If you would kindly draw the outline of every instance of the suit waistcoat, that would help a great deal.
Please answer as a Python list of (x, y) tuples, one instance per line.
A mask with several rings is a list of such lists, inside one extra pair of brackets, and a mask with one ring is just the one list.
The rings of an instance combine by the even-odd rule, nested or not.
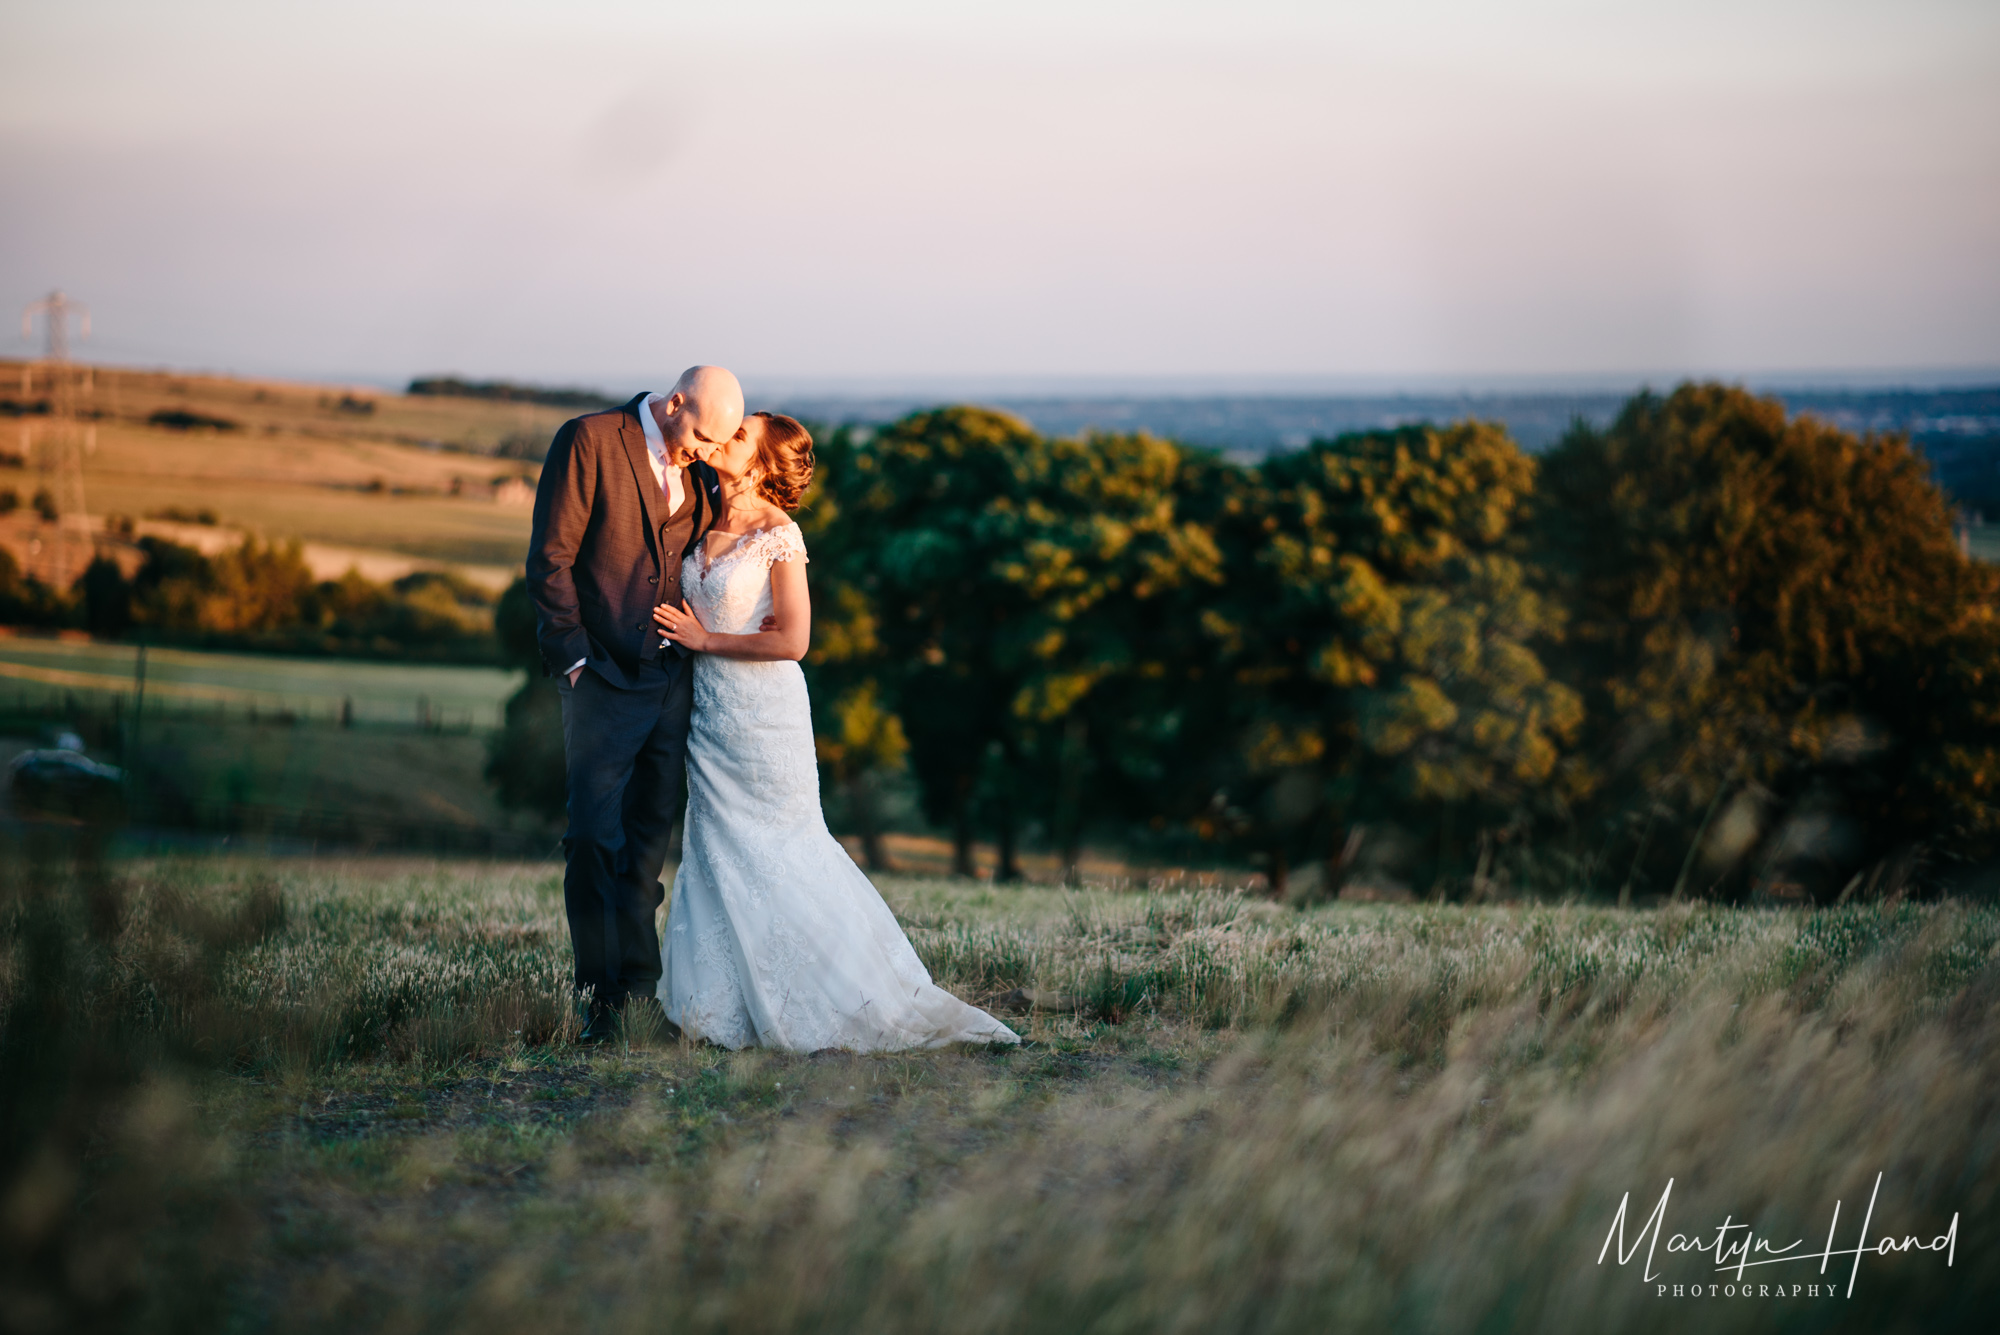
[(697, 514), (696, 489), (700, 481), (691, 473), (684, 480), (682, 506), (661, 523), (659, 533), (659, 550), (662, 555), (658, 602), (679, 608), (683, 600), (681, 584), (683, 562), (681, 554), (687, 550), (693, 538)]

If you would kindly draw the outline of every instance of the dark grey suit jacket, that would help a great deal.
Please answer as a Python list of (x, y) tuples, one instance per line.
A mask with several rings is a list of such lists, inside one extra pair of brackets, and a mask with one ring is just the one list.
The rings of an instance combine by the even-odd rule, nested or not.
[[(680, 603), (681, 560), (713, 523), (720, 499), (720, 484), (712, 469), (698, 461), (690, 467), (692, 501), (671, 517), (648, 464), (644, 430), (637, 415), (645, 397), (642, 393), (619, 409), (575, 417), (558, 430), (544, 463), (537, 491), (526, 573), (529, 593), (537, 611), (537, 631), (545, 675), (564, 673), (579, 660), (614, 686), (635, 687), (642, 663), (660, 660), (659, 635), (651, 614), (660, 602)], [(685, 657), (686, 649), (671, 644), (666, 651)]]

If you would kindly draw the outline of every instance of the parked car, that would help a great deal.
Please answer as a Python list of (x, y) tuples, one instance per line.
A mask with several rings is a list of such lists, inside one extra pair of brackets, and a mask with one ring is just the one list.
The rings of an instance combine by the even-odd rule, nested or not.
[(52, 817), (116, 823), (124, 817), (123, 773), (120, 768), (94, 761), (75, 748), (62, 747), (25, 751), (9, 762), (7, 788), (12, 806), (18, 815)]

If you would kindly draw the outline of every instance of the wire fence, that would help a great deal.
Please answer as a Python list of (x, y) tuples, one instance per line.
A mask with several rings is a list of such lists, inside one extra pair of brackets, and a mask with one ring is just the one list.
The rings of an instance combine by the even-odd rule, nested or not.
[(474, 706), (444, 702), (420, 695), (399, 701), (373, 697), (280, 702), (251, 699), (186, 699), (147, 692), (40, 688), (30, 686), (0, 692), (0, 732), (10, 731), (10, 724), (46, 725), (107, 715), (124, 723), (241, 723), (279, 727), (321, 726), (464, 735), (489, 731), (504, 724), (504, 705)]
[(395, 819), (340, 810), (314, 809), (259, 802), (202, 803), (177, 828), (222, 835), (247, 843), (280, 844), (353, 852), (418, 852), (449, 856), (496, 857), (516, 859), (560, 858), (559, 837), (547, 832), (529, 832), (410, 819)]
[[(351, 734), (358, 745), (371, 733), (465, 738), (493, 732), (492, 711), (442, 705), (418, 696), (404, 710), (359, 712), (345, 702), (313, 709), (246, 701), (199, 701), (145, 698), (141, 709), (135, 693), (31, 689), (0, 692), (0, 738), (12, 738), (12, 750), (81, 742), (86, 753), (123, 767), (122, 794), (113, 802), (129, 843), (174, 846), (193, 840), (290, 851), (397, 852), (532, 860), (561, 855), (554, 833), (473, 822), (440, 820), (419, 811), (386, 813), (379, 802), (350, 809), (283, 800), (300, 775), (295, 761), (266, 776), (263, 791), (216, 793), (213, 784), (188, 783), (174, 735), (190, 728), (252, 727), (318, 734), (323, 743), (300, 736), (282, 752), (308, 758), (308, 768), (351, 753), (334, 738)], [(0, 826), (73, 817), (75, 812), (19, 809), (11, 791), (0, 791)]]

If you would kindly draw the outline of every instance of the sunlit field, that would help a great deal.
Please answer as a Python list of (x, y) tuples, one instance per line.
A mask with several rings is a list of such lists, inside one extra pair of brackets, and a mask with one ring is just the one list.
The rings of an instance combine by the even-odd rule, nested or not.
[[(222, 706), (234, 715), (252, 709), (316, 718), (338, 718), (345, 707), (351, 721), (413, 724), (426, 717), (479, 727), (495, 726), (507, 698), (520, 686), (521, 672), (497, 667), (386, 663), (207, 652), (152, 647), (146, 650), (144, 689), (150, 707), (172, 718)], [(0, 635), (0, 707), (17, 702), (32, 707), (70, 693), (94, 698), (137, 694), (137, 649), (135, 645), (98, 643), (85, 640)]]
[[(547, 864), (189, 860), (75, 865), (20, 858), (9, 876), (4, 984), (9, 1153), (41, 1155), (5, 1208), (13, 1245), (36, 1264), (8, 1271), (10, 1324), (53, 1330), (114, 1311), (161, 1329), (1103, 1331), (1983, 1329), (1993, 1309), (2000, 1163), (2000, 910), (1945, 902), (1799, 911), (1334, 905), (1302, 912), (1220, 889), (1063, 890), (893, 877), (880, 883), (940, 983), (1003, 1012), (1028, 1040), (1019, 1048), (875, 1056), (729, 1053), (672, 1040), (640, 1023), (611, 1050), (574, 1048), (558, 868)], [(1626, 1192), (1633, 1237), (1672, 1179), (1667, 1232), (1713, 1234), (1727, 1216), (1780, 1247), (1802, 1237), (1811, 1263), (1763, 1266), (1758, 1300), (1676, 1297), (1599, 1252)], [(1873, 1235), (1934, 1239), (1958, 1216), (1954, 1252), (1895, 1251), (1819, 1269), (1835, 1202), (1848, 1249), (1867, 1207)], [(1736, 1279), (1661, 1239), (1653, 1271), (1683, 1285)]]
[[(97, 367), (78, 407), (95, 416), (83, 468), (84, 493), (92, 516), (123, 515), (139, 520), (173, 511), (212, 514), (220, 524), (275, 539), (291, 538), (424, 559), (516, 567), (527, 545), (528, 509), (493, 504), (491, 480), (530, 471), (517, 462), (488, 457), (510, 438), (545, 444), (570, 411), (529, 404), (393, 394), (372, 390)], [(51, 425), (46, 417), (28, 416), (12, 426), (7, 447), (33, 459)], [(230, 424), (228, 428), (165, 429), (148, 421), (162, 410)], [(0, 363), (0, 392), (21, 398), (19, 363)], [(18, 489), (41, 484), (29, 474), (0, 479)], [(49, 391), (31, 383), (26, 399)]]

